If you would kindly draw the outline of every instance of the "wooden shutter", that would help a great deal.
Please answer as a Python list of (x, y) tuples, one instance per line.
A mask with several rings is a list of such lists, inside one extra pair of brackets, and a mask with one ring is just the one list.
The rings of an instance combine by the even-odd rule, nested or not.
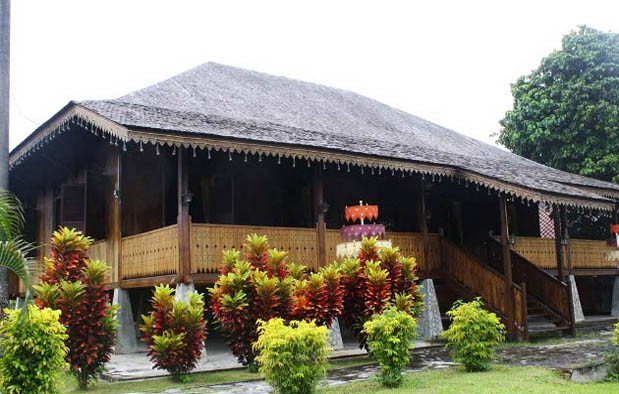
[(74, 228), (81, 231), (85, 231), (86, 211), (85, 207), (86, 201), (86, 188), (84, 184), (76, 184), (74, 185), (63, 185), (61, 189), (61, 210), (60, 208), (61, 225), (70, 228)]

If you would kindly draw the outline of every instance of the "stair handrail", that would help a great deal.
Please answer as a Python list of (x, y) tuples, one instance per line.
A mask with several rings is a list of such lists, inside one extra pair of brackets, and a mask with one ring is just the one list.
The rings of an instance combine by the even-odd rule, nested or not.
[[(523, 291), (522, 287), (513, 282), (509, 288), (506, 285), (503, 275), (487, 265), (480, 263), (474, 254), (463, 248), (442, 237), (440, 240), (443, 254), (443, 269), (447, 274), (451, 274), (451, 279), (456, 281), (468, 291), (478, 295), (486, 301), (488, 307), (492, 310), (496, 312), (504, 318), (513, 314), (515, 327), (521, 336), (526, 338), (528, 334), (526, 321), (527, 317), (526, 313), (526, 301), (523, 305)], [(463, 268), (461, 267), (454, 267), (452, 262), (445, 258), (445, 252), (450, 253), (456, 251), (467, 259), (458, 261), (459, 265), (469, 262), (473, 262), (475, 267), (481, 272), (485, 272), (497, 279), (490, 285), (501, 289), (503, 294), (502, 299), (495, 300), (491, 290), (488, 294), (486, 287), (480, 286), (480, 281), (470, 281), (473, 283), (465, 283), (463, 277), (457, 278), (458, 272), (453, 268)], [(511, 290), (514, 302), (514, 309), (511, 313), (507, 310), (509, 303), (504, 299)], [(502, 303), (496, 302), (497, 301), (502, 301)]]
[[(526, 283), (527, 287), (527, 295), (540, 303), (552, 313), (556, 315), (568, 324), (571, 324), (569, 294), (569, 289), (567, 284), (547, 272), (528, 260), (523, 256), (510, 249), (513, 281), (519, 283)], [(502, 247), (499, 241), (490, 236), (490, 240), (493, 245)], [(554, 292), (554, 296), (551, 296), (550, 292)], [(531, 276), (536, 276), (536, 278), (531, 278)]]

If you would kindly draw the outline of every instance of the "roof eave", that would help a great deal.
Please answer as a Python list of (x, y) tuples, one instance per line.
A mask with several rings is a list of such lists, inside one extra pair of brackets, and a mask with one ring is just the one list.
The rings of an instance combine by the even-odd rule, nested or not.
[(475, 185), (486, 187), (496, 192), (535, 202), (587, 207), (596, 209), (609, 210), (614, 209), (614, 201), (604, 197), (591, 198), (559, 194), (518, 185), (460, 168), (438, 164), (400, 160), (379, 156), (375, 156), (324, 149), (301, 145), (265, 143), (247, 140), (201, 135), (179, 131), (143, 129), (131, 128), (113, 121), (77, 103), (71, 101), (10, 152), (9, 161), (10, 168), (17, 165), (48, 141), (68, 129), (68, 124), (76, 124), (85, 130), (107, 139), (116, 141), (157, 144), (207, 150), (215, 149), (231, 152), (276, 156), (339, 164), (346, 167), (355, 166), (375, 168), (379, 170), (394, 171), (460, 178)]

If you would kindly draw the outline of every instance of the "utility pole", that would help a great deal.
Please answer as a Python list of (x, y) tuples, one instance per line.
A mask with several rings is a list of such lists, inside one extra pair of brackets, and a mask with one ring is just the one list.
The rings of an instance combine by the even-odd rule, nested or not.
[[(0, 188), (8, 190), (9, 186), (8, 167), (9, 145), (9, 116), (10, 60), (10, 0), (0, 0)], [(6, 267), (0, 267), (0, 307), (8, 306), (9, 288), (8, 272)]]

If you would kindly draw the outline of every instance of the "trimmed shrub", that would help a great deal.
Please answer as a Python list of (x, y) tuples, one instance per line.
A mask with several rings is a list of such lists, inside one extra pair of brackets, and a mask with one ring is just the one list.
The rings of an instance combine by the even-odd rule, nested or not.
[(343, 312), (344, 293), (344, 289), (341, 281), (342, 277), (339, 268), (335, 263), (324, 267), (317, 273), (306, 274), (304, 266), (295, 265), (291, 264), (291, 272), (294, 272), (294, 299), (292, 317), (297, 320), (304, 320), (308, 322), (314, 320), (317, 325), (324, 325), (330, 328), (333, 321)]
[(64, 360), (67, 353), (64, 341), (67, 337), (65, 328), (59, 321), (60, 311), (55, 311), (48, 308), (40, 309), (33, 305), (28, 305), (28, 320), (20, 320), (20, 310), (5, 309), (7, 318), (0, 323), (0, 346), (4, 352), (0, 360), (0, 387), (2, 392), (10, 394), (33, 393), (58, 393), (59, 374), (67, 365)]
[(285, 321), (296, 319), (310, 320), (315, 319), (317, 324), (330, 326), (332, 322), (342, 311), (344, 295), (339, 268), (334, 266), (325, 267), (317, 273), (307, 274), (304, 266), (288, 262), (288, 253), (269, 248), (268, 238), (254, 234), (248, 235), (244, 248), (246, 261), (242, 260), (240, 252), (233, 250), (223, 252), (224, 261), (220, 269), (220, 276), (213, 288), (209, 290), (213, 314), (218, 321), (223, 332), (228, 338), (228, 346), (241, 364), (248, 366), (252, 369), (256, 368), (254, 361), (257, 354), (252, 345), (258, 338), (258, 320), (267, 321), (273, 318), (281, 318)]
[(259, 370), (266, 380), (270, 384), (279, 392), (284, 394), (311, 393), (315, 391), (318, 381), (325, 376), (328, 356), (331, 352), (328, 337), (328, 329), (323, 326), (317, 326), (315, 322), (293, 321), (288, 325), (279, 317), (265, 322), (260, 320), (258, 328), (259, 336), (253, 347), (259, 354), (256, 359), (259, 363)]
[(51, 244), (51, 258), (45, 258), (46, 268), (39, 285), (34, 287), (37, 294), (36, 304), (42, 308), (48, 307), (61, 310), (60, 321), (66, 328), (68, 337), (66, 343), (68, 349), (67, 360), (82, 389), (86, 388), (90, 380), (96, 379), (96, 375), (103, 371), (105, 363), (110, 359), (115, 341), (118, 325), (116, 318), (117, 307), (110, 304), (108, 289), (104, 284), (108, 269), (104, 262), (89, 259), (87, 252), (92, 240), (74, 229), (61, 228), (53, 233)]
[(466, 303), (458, 300), (447, 314), (451, 320), (451, 325), (442, 335), (447, 341), (446, 347), (455, 361), (462, 363), (465, 369), (470, 372), (487, 370), (490, 362), (494, 357), (494, 348), (505, 340), (505, 327), (494, 313), (486, 311), (480, 298), (473, 301)]
[(614, 331), (611, 340), (611, 348), (605, 353), (605, 357), (607, 365), (607, 375), (606, 380), (615, 382), (619, 380), (619, 322), (614, 327)]
[(410, 362), (410, 349), (412, 342), (416, 335), (417, 324), (414, 318), (404, 311), (400, 311), (396, 307), (391, 306), (382, 313), (374, 315), (370, 320), (365, 323), (363, 331), (367, 336), (367, 341), (371, 356), (377, 360), (381, 367), (380, 377), (382, 385), (388, 387), (399, 387), (402, 383), (402, 373), (404, 369)]
[(190, 292), (187, 296), (187, 302), (175, 299), (175, 290), (166, 285), (155, 286), (151, 302), (154, 310), (148, 315), (142, 315), (144, 324), (140, 327), (144, 335), (142, 339), (149, 347), (149, 355), (154, 363), (156, 368), (168, 371), (174, 380), (181, 381), (187, 380), (184, 376), (196, 367), (197, 363), (201, 356), (206, 338), (206, 321), (204, 317), (204, 306), (203, 295), (197, 292)]
[(363, 330), (363, 325), (375, 314), (380, 314), (390, 303), (414, 317), (420, 316), (423, 309), (423, 295), (420, 288), (417, 284), (418, 279), (416, 275), (417, 265), (414, 257), (403, 257), (398, 247), (388, 248), (378, 248), (376, 237), (368, 238), (364, 237), (361, 242), (361, 248), (357, 258), (343, 260), (339, 266), (342, 277), (341, 281), (344, 291), (343, 303), (344, 307), (343, 316), (346, 323), (352, 328), (362, 347), (365, 346), (366, 336)]

